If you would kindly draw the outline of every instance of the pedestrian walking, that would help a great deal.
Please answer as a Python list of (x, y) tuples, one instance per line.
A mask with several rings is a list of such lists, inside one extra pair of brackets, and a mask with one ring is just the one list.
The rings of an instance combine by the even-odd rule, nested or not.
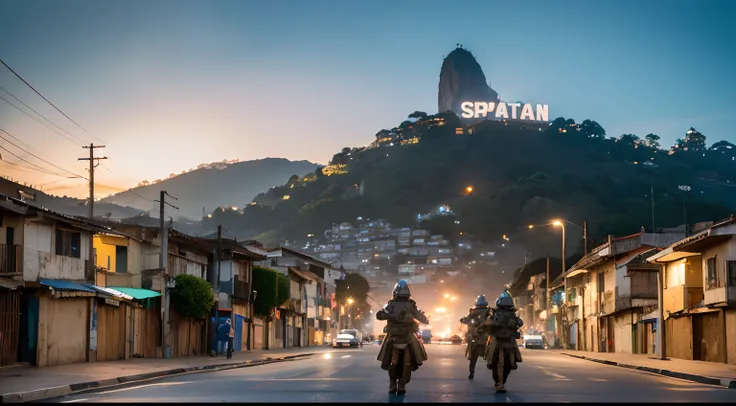
[(235, 332), (230, 319), (226, 320), (227, 325), (229, 328), (228, 334), (227, 349), (227, 358), (230, 359), (232, 358), (233, 348), (234, 342)]

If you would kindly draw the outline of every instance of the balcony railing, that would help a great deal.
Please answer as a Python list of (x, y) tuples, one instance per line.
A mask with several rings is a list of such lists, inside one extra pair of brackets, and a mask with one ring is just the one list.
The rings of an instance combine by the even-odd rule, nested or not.
[(23, 253), (21, 245), (14, 245), (10, 246), (5, 244), (0, 244), (0, 274), (7, 275), (22, 275), (23, 269), (22, 263)]

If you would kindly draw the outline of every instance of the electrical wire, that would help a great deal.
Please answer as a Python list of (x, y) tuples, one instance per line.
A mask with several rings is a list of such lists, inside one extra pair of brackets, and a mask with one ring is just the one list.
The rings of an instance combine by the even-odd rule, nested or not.
[[(58, 166), (42, 158), (15, 144), (11, 141), (1, 135), (0, 134), (0, 139), (5, 141), (39, 160), (44, 162), (58, 169), (68, 173), (72, 175), (86, 179), (87, 178)], [(32, 165), (40, 168), (45, 169), (37, 165), (31, 163), (22, 158), (19, 157), (6, 149), (10, 153), (20, 159)], [(0, 127), (0, 132), (4, 133), (13, 138), (17, 140), (19, 139), (6, 131)]]
[(104, 141), (97, 137), (92, 134), (79, 124), (70, 117), (60, 109), (44, 96), (22, 77), (16, 72), (4, 61), (0, 57), (0, 62), (11, 72), (19, 79), (24, 83), (39, 96), (60, 113), (79, 128), (94, 138), (104, 143)]
[(23, 110), (13, 103), (1, 96), (0, 95), (0, 99), (4, 101), (23, 113), (36, 121), (40, 124), (43, 125), (62, 137), (66, 140), (71, 142), (76, 145), (79, 143), (85, 144), (84, 140), (73, 134), (67, 131), (28, 105), (11, 93), (4, 88), (0, 86), (0, 90), (4, 91), (6, 93), (32, 111), (41, 117), (49, 123), (53, 125), (70, 136), (76, 138), (76, 140), (71, 140), (68, 136), (61, 133), (55, 129), (45, 124), (29, 114)]
[[(1, 149), (9, 153), (15, 157), (26, 163), (38, 168), (37, 170), (44, 173), (63, 177), (64, 175), (54, 172), (28, 161), (9, 150), (1, 145), (0, 144), (0, 149)], [(5, 162), (11, 163), (8, 161), (2, 160)]]

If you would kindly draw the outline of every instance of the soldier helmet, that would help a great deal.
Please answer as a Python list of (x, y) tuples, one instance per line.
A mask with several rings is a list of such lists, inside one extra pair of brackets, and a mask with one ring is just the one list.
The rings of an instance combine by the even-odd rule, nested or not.
[(499, 308), (505, 308), (510, 309), (514, 307), (514, 302), (512, 296), (507, 292), (509, 291), (505, 290), (504, 291), (499, 297), (496, 302), (496, 307)]
[(411, 292), (408, 283), (404, 280), (399, 280), (397, 284), (395, 286), (393, 290), (393, 296), (394, 298), (403, 297), (408, 298), (411, 296)]
[(475, 305), (477, 307), (488, 307), (489, 305), (485, 295), (480, 295), (476, 298)]

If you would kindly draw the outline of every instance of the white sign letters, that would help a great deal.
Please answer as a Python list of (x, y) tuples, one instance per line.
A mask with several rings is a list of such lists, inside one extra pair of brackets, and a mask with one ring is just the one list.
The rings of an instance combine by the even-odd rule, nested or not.
[(536, 104), (536, 111), (534, 111), (531, 104), (521, 103), (508, 103), (501, 101), (496, 102), (464, 102), (461, 104), (462, 114), (462, 118), (485, 118), (491, 115), (491, 118), (500, 119), (549, 122), (548, 105)]

